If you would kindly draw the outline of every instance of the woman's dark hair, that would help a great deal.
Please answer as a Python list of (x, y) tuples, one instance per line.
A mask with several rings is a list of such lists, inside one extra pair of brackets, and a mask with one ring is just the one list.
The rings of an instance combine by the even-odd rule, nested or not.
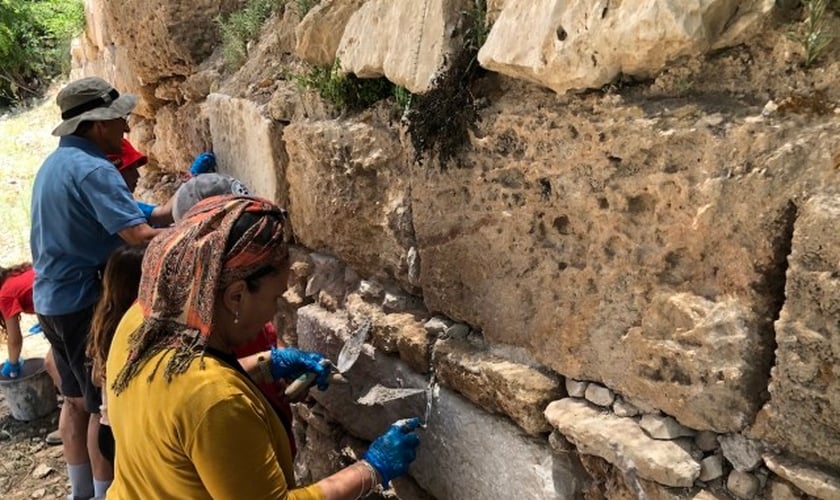
[[(7, 268), (0, 266), (0, 286), (1, 288), (7, 279), (24, 272), (28, 270), (32, 267), (31, 263), (27, 262), (25, 263), (21, 263)], [(1, 313), (0, 316), (0, 329), (5, 332), (6, 330), (6, 320)]]
[(102, 283), (102, 293), (98, 302), (95, 307), (85, 353), (92, 362), (93, 373), (92, 378), (98, 383), (104, 376), (104, 365), (116, 329), (123, 315), (137, 299), (140, 281), (143, 257), (146, 250), (146, 245), (123, 246), (116, 249), (109, 258), (104, 269)]
[[(264, 217), (270, 217), (276, 220), (276, 224), (284, 224), (287, 218), (284, 211), (279, 215), (275, 212), (246, 212), (240, 216), (233, 226), (226, 245), (225, 252), (229, 253), (235, 243), (241, 239), (249, 229), (255, 225)], [(252, 293), (258, 291), (260, 279), (268, 275), (276, 274), (279, 270), (272, 264), (268, 264), (259, 268), (248, 276), (244, 278), (247, 288)], [(270, 241), (276, 229), (270, 225), (266, 225), (261, 232), (254, 237), (254, 242), (258, 244), (265, 244)]]

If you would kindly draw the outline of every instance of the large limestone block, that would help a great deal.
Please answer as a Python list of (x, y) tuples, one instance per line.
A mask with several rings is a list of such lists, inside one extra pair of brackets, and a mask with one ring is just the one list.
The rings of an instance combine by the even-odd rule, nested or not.
[(461, 18), (461, 14), (469, 5), (468, 0), (368, 0), (351, 18), (345, 28), (337, 53), (343, 69), (363, 78), (384, 77), (414, 93), (422, 94), (431, 89), (436, 76), (447, 69), (447, 65), (462, 47), (463, 42), (456, 29)]
[(840, 240), (836, 228), (840, 215), (840, 200), (835, 196), (815, 196), (801, 207), (794, 232), (785, 293), (786, 300), (776, 325), (776, 364), (773, 369), (770, 387), (771, 398), (762, 411), (754, 430), (755, 434), (796, 455), (840, 468), (840, 322), (840, 275)]
[(295, 53), (302, 59), (314, 65), (328, 66), (333, 64), (346, 25), (352, 16), (367, 0), (324, 0), (311, 9), (295, 29), (296, 40)]
[(462, 394), (469, 400), (490, 412), (506, 414), (528, 433), (534, 435), (548, 432), (550, 427), (543, 413), (543, 408), (561, 395), (561, 382), (555, 377), (545, 374), (530, 366), (495, 356), (468, 342), (454, 339), (440, 341), (436, 344), (433, 358), (435, 362), (434, 368), (440, 383)]
[(218, 16), (241, 6), (241, 3), (224, 0), (194, 0), (187, 2), (179, 0), (108, 0), (104, 5), (104, 12), (107, 19), (109, 32), (115, 42), (130, 53), (132, 70), (143, 84), (155, 83), (160, 78), (178, 75), (188, 75), (213, 51), (218, 41), (218, 32), (214, 20)]
[(712, 430), (720, 433), (739, 431), (749, 424), (762, 403), (761, 392), (766, 386), (767, 367), (754, 354), (765, 350), (754, 314), (738, 300), (728, 297), (716, 303), (686, 292), (655, 297), (643, 318), (641, 327), (631, 328), (622, 340), (636, 362), (629, 370), (635, 375), (618, 382), (621, 391), (642, 398), (675, 417), (683, 424), (697, 430)]
[[(602, 105), (610, 111), (592, 113), (576, 105), (558, 106), (554, 95), (528, 97), (549, 110), (541, 114), (521, 109), (522, 96), (514, 94), (497, 99), (482, 114), (469, 150), (456, 168), (412, 167), (412, 214), (421, 264), (420, 279), (426, 308), (472, 325), (489, 341), (527, 348), (536, 360), (570, 379), (601, 382), (641, 408), (651, 406), (652, 393), (636, 394), (621, 388), (650, 384), (637, 369), (642, 364), (627, 344), (630, 329), (641, 325), (656, 297), (687, 293), (725, 306), (707, 319), (748, 310), (743, 319), (755, 321), (754, 330), (727, 327), (735, 336), (729, 346), (723, 336), (697, 351), (709, 353), (719, 348), (733, 355), (722, 386), (717, 378), (696, 377), (697, 389), (680, 389), (676, 377), (668, 391), (701, 394), (704, 386), (731, 402), (746, 389), (734, 387), (737, 381), (750, 381), (749, 374), (733, 372), (747, 360), (766, 388), (775, 342), (772, 322), (781, 310), (795, 208), (790, 202), (840, 184), (840, 174), (829, 152), (840, 149), (840, 125), (833, 120), (811, 127), (794, 124), (750, 124), (728, 115), (725, 135), (696, 126), (696, 107), (686, 106), (657, 116), (613, 98)], [(720, 417), (710, 417), (710, 410), (688, 405), (680, 421), (711, 421), (728, 425), (743, 421), (758, 392), (733, 407), (719, 406)]]
[(280, 126), (265, 116), (265, 107), (246, 99), (236, 98), (221, 94), (214, 93), (209, 95), (206, 101), (206, 114), (209, 119), (209, 127), (213, 150), (217, 159), (219, 172), (233, 176), (241, 180), (255, 194), (274, 201), (283, 206), (288, 206), (287, 187), (285, 181), (286, 159), (282, 141), (282, 130)]
[(337, 256), (364, 276), (395, 278), (409, 287), (407, 255), (414, 238), (409, 181), (404, 171), (405, 154), (395, 134), (386, 128), (351, 120), (332, 120), (315, 122), (299, 122), (285, 128), (284, 137), (289, 158), (287, 177), (289, 185), (290, 213), (295, 232), (302, 244), (313, 249), (324, 250)]
[(411, 474), (423, 488), (439, 499), (485, 499), (498, 498), (539, 500), (544, 499), (569, 500), (580, 497), (584, 475), (574, 453), (554, 453), (546, 441), (528, 437), (505, 418), (486, 413), (460, 396), (444, 388), (439, 388), (427, 429), (420, 433), (421, 444), (418, 449), (416, 462), (412, 465)]
[(599, 408), (579, 399), (568, 398), (550, 403), (544, 413), (551, 424), (576, 446), (581, 453), (596, 455), (627, 472), (635, 472), (639, 477), (672, 487), (691, 487), (700, 474), (702, 466), (693, 459), (691, 455), (675, 442), (658, 440), (649, 437), (634, 419), (618, 417), (604, 412)]
[(736, 39), (728, 30), (748, 28), (740, 19), (754, 19), (755, 12), (766, 13), (773, 7), (773, 0), (643, 0), (571, 2), (563, 0), (508, 0), (478, 55), (480, 63), (487, 69), (540, 84), (560, 93), (573, 89), (595, 88), (610, 82), (620, 74), (648, 77), (663, 69), (668, 62), (679, 56), (704, 53), (722, 37), (731, 43)]

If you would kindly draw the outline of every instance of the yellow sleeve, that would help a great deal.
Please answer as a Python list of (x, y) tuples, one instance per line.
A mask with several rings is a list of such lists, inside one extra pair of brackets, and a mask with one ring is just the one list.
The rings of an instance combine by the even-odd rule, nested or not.
[(244, 395), (231, 395), (210, 407), (196, 427), (191, 440), (186, 442), (186, 450), (204, 486), (213, 498), (228, 498), (310, 500), (323, 500), (324, 496), (319, 487), (312, 486), (290, 490), (276, 456), (265, 424)]

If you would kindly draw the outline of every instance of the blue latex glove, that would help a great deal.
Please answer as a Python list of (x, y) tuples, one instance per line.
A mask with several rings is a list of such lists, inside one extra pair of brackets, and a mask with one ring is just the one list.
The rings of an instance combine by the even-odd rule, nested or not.
[(23, 359), (20, 357), (17, 363), (11, 363), (8, 359), (4, 362), (0, 373), (3, 377), (11, 379), (17, 378), (21, 372), (23, 363)]
[(200, 174), (214, 172), (216, 171), (216, 160), (215, 155), (211, 152), (203, 152), (196, 156), (189, 170), (191, 176), (195, 176)]
[(373, 466), (379, 474), (384, 487), (388, 489), (390, 480), (406, 473), (410, 465), (416, 457), (416, 448), (419, 444), (419, 439), (414, 430), (420, 425), (420, 418), (413, 418), (400, 420), (391, 425), (388, 430), (374, 441), (364, 455), (363, 458)]
[(321, 354), (314, 352), (302, 351), (292, 347), (280, 348), (272, 347), (271, 352), (271, 371), (272, 377), (276, 380), (281, 378), (290, 380), (295, 379), (305, 374), (311, 372), (316, 374), (316, 381), (317, 385), (320, 390), (326, 390), (328, 386), (328, 378), (331, 372), (331, 368), (329, 363), (322, 363), (325, 359)]
[(29, 328), (29, 332), (33, 334), (40, 333), (43, 331), (41, 326), (38, 322), (31, 327)]

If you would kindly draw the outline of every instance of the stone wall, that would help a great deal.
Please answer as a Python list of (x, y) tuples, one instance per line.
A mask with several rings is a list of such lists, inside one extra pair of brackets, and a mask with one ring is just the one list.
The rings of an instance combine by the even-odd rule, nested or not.
[[(292, 6), (268, 21), (242, 69), (230, 73), (221, 65), (212, 17), (238, 7), (238, 2), (204, 1), (191, 10), (160, 0), (144, 34), (114, 11), (139, 8), (135, 1), (88, 2), (89, 31), (74, 54), (78, 74), (100, 73), (144, 98), (132, 135), (163, 172), (177, 175), (195, 153), (212, 146), (222, 168), (288, 208), (297, 241), (286, 336), (334, 358), (353, 327), (368, 318), (374, 330), (346, 385), (336, 385), (298, 408), (302, 478), (317, 479), (356, 455), (339, 451), (320, 461), (324, 449), (359, 450), (398, 417), (425, 415), (421, 449), (408, 477), (394, 483), (398, 498), (800, 498), (840, 499), (838, 364), (840, 357), (837, 221), (840, 138), (836, 58), (808, 71), (794, 59), (798, 51), (769, 1), (686, 0), (570, 2), (513, 0), (488, 2), (486, 20), (471, 1), (324, 0), (302, 18)], [(414, 149), (408, 126), (383, 102), (361, 112), (339, 113), (289, 76), (305, 70), (303, 61), (326, 66), (339, 57), (342, 69), (362, 77), (382, 76), (419, 94), (435, 90), (474, 35), (478, 19), (490, 32), (474, 59), (486, 69), (469, 86), (477, 117), (458, 156), (445, 164)], [(401, 399), (374, 398), (382, 389), (403, 391)]]

